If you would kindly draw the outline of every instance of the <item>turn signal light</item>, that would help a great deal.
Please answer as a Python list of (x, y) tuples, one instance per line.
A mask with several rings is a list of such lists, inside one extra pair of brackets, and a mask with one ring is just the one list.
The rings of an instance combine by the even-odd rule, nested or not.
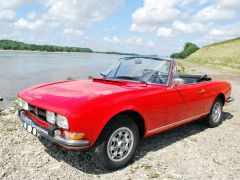
[(82, 138), (86, 135), (83, 133), (73, 133), (66, 131), (64, 132), (65, 138), (73, 140), (79, 140), (84, 139)]

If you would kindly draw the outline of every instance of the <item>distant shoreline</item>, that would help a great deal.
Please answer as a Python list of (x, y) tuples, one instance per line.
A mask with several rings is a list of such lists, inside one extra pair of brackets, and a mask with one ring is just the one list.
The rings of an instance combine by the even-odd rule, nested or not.
[(105, 51), (107, 52), (99, 51), (93, 51), (93, 50), (89, 48), (75, 47), (62, 46), (52, 45), (44, 45), (30, 44), (22, 42), (10, 40), (0, 40), (0, 51), (5, 51), (24, 52), (47, 52), (68, 53), (72, 52), (77, 53), (97, 53), (106, 54), (125, 55), (131, 55), (129, 56), (135, 55), (139, 55), (137, 54), (133, 53), (129, 53), (110, 51)]
[(45, 51), (40, 51), (34, 50), (36, 51), (26, 50), (6, 50), (0, 49), (0, 52), (14, 52), (29, 53), (44, 53), (48, 54), (46, 53), (61, 54), (80, 54), (78, 53), (85, 54), (103, 54), (107, 55), (105, 54), (112, 55), (127, 56), (138, 56), (138, 54), (131, 54), (125, 53), (127, 54), (121, 53), (117, 54), (117, 53), (99, 52), (63, 52), (57, 51), (53, 52)]

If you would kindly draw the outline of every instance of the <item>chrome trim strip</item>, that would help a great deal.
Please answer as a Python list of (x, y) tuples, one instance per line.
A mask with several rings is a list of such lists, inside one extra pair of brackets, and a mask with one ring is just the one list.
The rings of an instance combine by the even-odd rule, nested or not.
[(162, 129), (163, 129), (176, 124), (180, 124), (187, 121), (196, 119), (202, 116), (209, 114), (211, 112), (206, 112), (208, 113), (205, 113), (195, 116), (185, 119), (178, 121), (174, 123), (159, 127), (151, 130), (146, 133), (150, 133), (161, 130)]

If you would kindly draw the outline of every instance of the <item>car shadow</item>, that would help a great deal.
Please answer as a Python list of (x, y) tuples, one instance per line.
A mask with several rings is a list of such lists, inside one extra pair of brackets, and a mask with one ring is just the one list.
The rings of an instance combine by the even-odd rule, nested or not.
[[(146, 156), (149, 152), (156, 151), (163, 149), (168, 146), (174, 143), (182, 140), (193, 135), (198, 134), (202, 132), (208, 127), (202, 122), (204, 121), (200, 120), (176, 128), (160, 134), (149, 137), (140, 141), (140, 145), (136, 153), (135, 157), (133, 161), (137, 161), (141, 159)], [(109, 173), (110, 171), (98, 168), (95, 164), (90, 152), (88, 151), (84, 151), (68, 150), (59, 146), (56, 144), (49, 141), (44, 138), (39, 137), (40, 142), (46, 147), (45, 151), (56, 160), (65, 162), (71, 166), (83, 172), (97, 175)], [(222, 117), (223, 121), (234, 118), (232, 114), (227, 112), (223, 112), (223, 116)]]

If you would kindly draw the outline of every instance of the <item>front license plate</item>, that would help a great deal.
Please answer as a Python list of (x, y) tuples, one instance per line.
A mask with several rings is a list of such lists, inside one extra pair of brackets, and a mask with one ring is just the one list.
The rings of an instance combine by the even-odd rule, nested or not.
[(25, 122), (23, 122), (23, 126), (25, 130), (26, 129), (27, 132), (33, 134), (34, 136), (38, 136), (38, 134), (37, 129), (33, 127), (29, 124), (28, 124)]

